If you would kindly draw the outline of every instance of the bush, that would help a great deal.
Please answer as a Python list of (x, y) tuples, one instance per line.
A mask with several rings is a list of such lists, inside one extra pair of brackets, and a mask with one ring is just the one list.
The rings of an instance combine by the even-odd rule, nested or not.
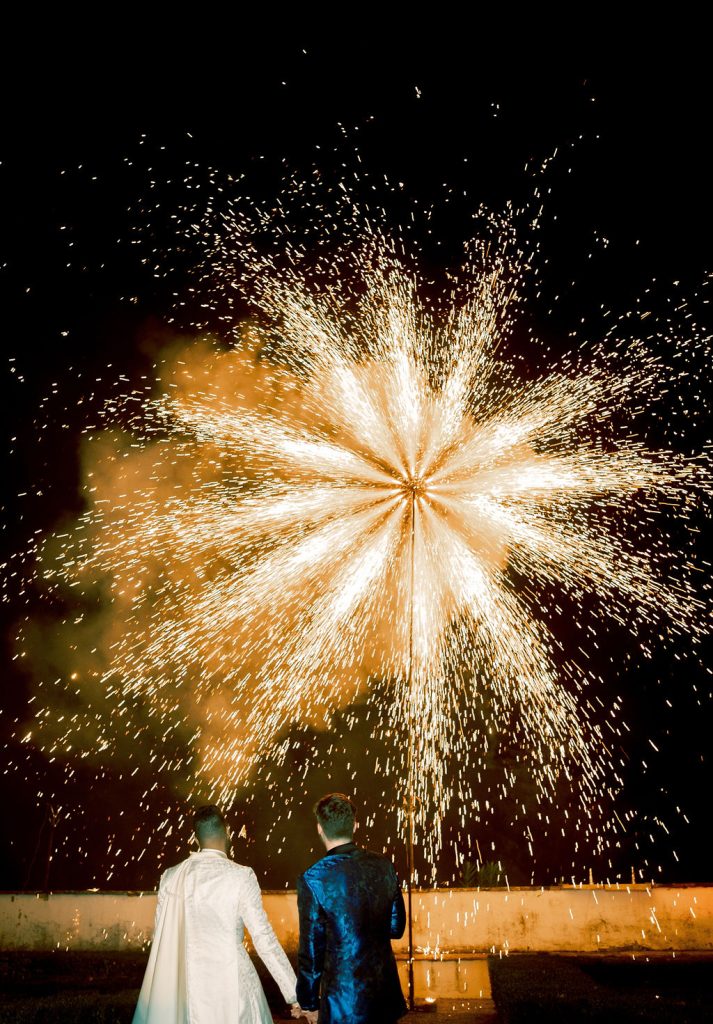
[(502, 886), (504, 879), (504, 872), (499, 862), (489, 862), (483, 863), (465, 860), (461, 869), (461, 885), (466, 888), (483, 888)]

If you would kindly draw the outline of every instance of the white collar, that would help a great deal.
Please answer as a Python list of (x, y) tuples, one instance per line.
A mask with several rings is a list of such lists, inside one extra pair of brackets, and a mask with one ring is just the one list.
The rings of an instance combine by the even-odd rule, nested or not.
[(213, 854), (228, 859), (227, 854), (221, 851), (215, 849), (205, 848), (198, 851), (192, 851), (190, 855), (193, 856), (197, 856), (209, 854)]

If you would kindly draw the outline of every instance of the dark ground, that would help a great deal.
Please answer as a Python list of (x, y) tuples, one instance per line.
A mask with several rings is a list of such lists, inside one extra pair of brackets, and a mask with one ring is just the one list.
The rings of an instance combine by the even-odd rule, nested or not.
[[(130, 953), (58, 952), (54, 953), (0, 952), (0, 1024), (59, 1024), (79, 1022), (88, 1024), (130, 1024), (133, 1014), (147, 958), (145, 953)], [(439, 1003), (438, 1012), (428, 1014), (425, 1019), (435, 1024), (444, 1021), (460, 1024), (476, 1020), (482, 1024), (496, 1020), (489, 1000), (448, 1000)], [(265, 975), (262, 965), (257, 964), (276, 1021), (291, 1019), (271, 978)], [(406, 1016), (405, 1022), (424, 1019), (423, 1013)]]
[[(702, 1024), (713, 1019), (713, 953), (668, 954), (604, 956), (524, 954), (489, 961), (497, 1015), (490, 1001), (439, 1000), (438, 1013), (407, 1015), (404, 1024), (419, 1020), (439, 1021), (514, 1024), (575, 1024), (580, 1021), (613, 1024), (636, 1021), (652, 1024)], [(65, 1024), (130, 1024), (146, 960), (145, 953), (44, 953), (0, 952), (0, 1024)], [(260, 971), (276, 1021), (287, 1017), (274, 985)]]
[(601, 1024), (628, 1024), (634, 1020), (654, 1024), (702, 1024), (713, 1020), (713, 955), (693, 953), (676, 954), (675, 960), (671, 953), (631, 955), (623, 953), (615, 956), (596, 956), (533, 954), (516, 955), (502, 960), (491, 958), (490, 971), (493, 995), (502, 1024), (571, 1024), (575, 1022), (597, 1022)]

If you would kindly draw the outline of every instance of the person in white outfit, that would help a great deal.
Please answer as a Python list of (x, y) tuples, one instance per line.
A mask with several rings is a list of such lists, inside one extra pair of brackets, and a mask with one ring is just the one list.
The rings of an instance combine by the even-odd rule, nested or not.
[(212, 804), (199, 809), (194, 816), (194, 829), (201, 849), (163, 873), (160, 882), (153, 940), (133, 1024), (272, 1024), (272, 1018), (259, 978), (243, 943), (245, 925), (248, 929), (255, 949), (275, 979), (285, 1000), (297, 1016), (296, 976), (263, 909), (261, 892), (253, 870), (228, 859), (229, 834), (221, 810)]

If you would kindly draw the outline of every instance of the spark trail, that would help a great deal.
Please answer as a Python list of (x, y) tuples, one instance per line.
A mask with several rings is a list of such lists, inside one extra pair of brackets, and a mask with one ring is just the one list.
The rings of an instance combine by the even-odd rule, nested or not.
[[(549, 590), (566, 591), (577, 605), (596, 595), (600, 617), (611, 616), (636, 634), (642, 623), (657, 619), (666, 629), (697, 636), (705, 626), (704, 605), (687, 565), (673, 565), (665, 534), (650, 530), (663, 506), (684, 520), (710, 482), (706, 461), (648, 447), (630, 430), (618, 429), (622, 409), (661, 388), (660, 362), (634, 343), (626, 354), (596, 346), (584, 357), (567, 359), (535, 379), (522, 378), (502, 354), (518, 308), (519, 260), (482, 251), (479, 269), (445, 307), (430, 303), (386, 236), (373, 232), (317, 276), (297, 259), (278, 264), (256, 251), (242, 224), (230, 222), (212, 250), (205, 275), (234, 287), (236, 256), (260, 325), (252, 328), (252, 341), (223, 352), (200, 343), (186, 349), (163, 384), (163, 394), (133, 416), (130, 450), (105, 435), (111, 469), (90, 487), (88, 512), (41, 560), (45, 580), (56, 587), (104, 588), (118, 613), (100, 639), (92, 686), (103, 694), (104, 711), (81, 709), (61, 726), (40, 708), (35, 743), (65, 755), (81, 736), (111, 751), (120, 732), (147, 746), (142, 756), (182, 776), (187, 792), (202, 791), (229, 805), (249, 778), (265, 769), (296, 722), (328, 729), (335, 713), (380, 680), (392, 686), (392, 700), (377, 709), (379, 728), (394, 737), (395, 761), (415, 795), (417, 838), (433, 861), (460, 767), (483, 756), (489, 740), (479, 733), (474, 706), (486, 707), (488, 731), (512, 734), (542, 789), (552, 789), (561, 773), (577, 773), (584, 808), (611, 785), (610, 755), (591, 710), (587, 673), (563, 659), (543, 607)], [(414, 756), (407, 766), (405, 734), (414, 739)]]

